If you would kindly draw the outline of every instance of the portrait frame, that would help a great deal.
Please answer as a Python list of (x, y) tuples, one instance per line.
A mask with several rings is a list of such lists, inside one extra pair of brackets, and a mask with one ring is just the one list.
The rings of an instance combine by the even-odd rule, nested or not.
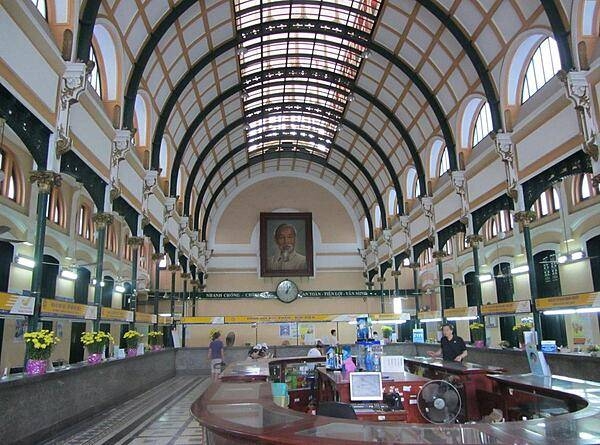
[[(312, 213), (294, 213), (274, 212), (266, 213), (262, 212), (260, 215), (260, 277), (309, 277), (314, 275), (312, 219)], [(281, 270), (273, 269), (270, 259), (276, 253), (275, 228), (282, 224), (288, 224), (293, 226), (296, 230), (297, 236), (296, 240), (295, 251), (306, 258), (305, 267)]]

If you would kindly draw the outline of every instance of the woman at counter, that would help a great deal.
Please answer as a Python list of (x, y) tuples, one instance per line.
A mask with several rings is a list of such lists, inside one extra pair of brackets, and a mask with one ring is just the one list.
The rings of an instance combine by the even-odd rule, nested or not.
[(211, 365), (211, 373), (213, 378), (215, 378), (220, 374), (221, 370), (221, 364), (223, 363), (224, 355), (224, 344), (220, 339), (221, 333), (218, 331), (213, 333), (208, 349), (208, 354)]
[(454, 335), (453, 325), (447, 323), (442, 325), (442, 330), (443, 336), (440, 342), (442, 347), (437, 351), (428, 351), (427, 354), (431, 357), (438, 357), (442, 356), (444, 361), (453, 361), (460, 362), (468, 356), (466, 345), (464, 341), (461, 337)]

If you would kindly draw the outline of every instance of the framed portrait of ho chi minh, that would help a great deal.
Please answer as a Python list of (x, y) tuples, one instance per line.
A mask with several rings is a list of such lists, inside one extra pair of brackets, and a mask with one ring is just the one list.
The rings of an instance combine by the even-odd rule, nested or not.
[(289, 277), (314, 276), (313, 253), (312, 213), (260, 213), (260, 276), (265, 277)]

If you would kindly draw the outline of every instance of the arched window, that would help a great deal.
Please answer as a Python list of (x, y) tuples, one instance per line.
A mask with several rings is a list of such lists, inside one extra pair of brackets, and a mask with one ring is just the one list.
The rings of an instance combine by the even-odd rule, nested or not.
[(416, 170), (413, 166), (407, 171), (406, 178), (406, 183), (407, 199), (413, 199), (417, 197), (418, 179)]
[[(437, 177), (444, 173), (449, 167), (449, 158), (448, 160), (446, 149), (443, 140), (439, 139), (435, 139), (431, 145), (430, 158), (430, 177), (432, 178)], [(442, 164), (447, 161), (448, 165), (448, 168), (445, 170)], [(443, 158), (446, 157), (445, 161)]]
[(552, 214), (556, 212), (560, 209), (560, 201), (559, 196), (557, 191), (553, 186), (543, 192), (540, 196), (535, 202), (531, 208), (531, 210), (536, 212), (538, 219), (548, 215)]
[(92, 241), (93, 236), (93, 226), (91, 216), (91, 208), (86, 204), (82, 204), (80, 207), (77, 218), (77, 234), (81, 237), (87, 240)]
[(375, 226), (378, 230), (379, 229), (382, 227), (382, 222), (381, 213), (379, 205), (376, 205), (374, 209), (374, 216)]
[(31, 0), (34, 5), (43, 17), (47, 20), (48, 16), (47, 15), (47, 7), (46, 0)]
[(137, 133), (136, 131), (137, 145), (145, 148), (148, 144), (147, 138), (148, 122), (148, 115), (146, 103), (143, 97), (137, 93), (135, 103), (135, 116), (137, 123)]
[[(513, 278), (511, 270), (511, 263), (503, 262), (494, 266), (493, 269), (494, 278), (498, 303), (504, 303), (513, 301), (514, 291), (514, 287)], [(514, 317), (499, 317), (500, 327), (501, 339), (509, 342), (513, 346), (517, 346), (513, 328), (515, 324)]]
[(93, 45), (90, 45), (90, 51), (89, 60), (94, 63), (93, 68), (91, 72), (90, 79), (90, 83), (92, 87), (96, 92), (101, 99), (103, 97), (102, 90), (102, 83), (99, 66), (98, 65), (98, 58), (96, 54), (96, 51)]
[(544, 85), (561, 69), (559, 51), (556, 42), (553, 37), (548, 37), (540, 44), (534, 53), (528, 65), (524, 80), (521, 99), (522, 104)]
[(455, 235), (456, 239), (456, 245), (458, 249), (458, 252), (462, 252), (470, 247), (469, 243), (467, 241), (467, 237), (465, 233), (464, 232), (460, 232)]
[(472, 145), (473, 147), (479, 143), (482, 140), (491, 132), (493, 128), (492, 124), (491, 111), (488, 103), (486, 101), (481, 108), (477, 117), (475, 123), (472, 140)]
[(368, 221), (366, 217), (364, 218), (363, 219), (364, 238), (370, 238), (370, 233)]
[(21, 177), (21, 172), (13, 155), (2, 147), (0, 147), (0, 169), (4, 175), (4, 179), (0, 186), (0, 195), (4, 196), (18, 204), (23, 205), (23, 194)]
[(391, 216), (399, 213), (399, 208), (397, 202), (397, 196), (396, 192), (394, 188), (391, 188), (388, 194), (388, 214)]
[(486, 238), (490, 240), (498, 236), (500, 232), (506, 233), (512, 230), (514, 226), (514, 218), (511, 212), (507, 210), (502, 210), (493, 216), (488, 219), (485, 224), (485, 230)]
[(167, 174), (168, 160), (168, 145), (166, 139), (163, 137), (161, 141), (160, 151), (159, 164), (159, 168), (162, 169), (160, 175), (164, 178)]
[(117, 51), (115, 45), (115, 41), (107, 26), (103, 23), (96, 22), (93, 31), (93, 36), (92, 47), (95, 53), (97, 68), (103, 81), (101, 98), (105, 100), (118, 100), (119, 66), (117, 56)]
[(419, 257), (419, 263), (421, 267), (423, 267), (431, 263), (433, 259), (432, 256), (432, 249), (433, 248), (429, 247), (423, 251)]
[(115, 225), (108, 225), (107, 227), (105, 241), (105, 250), (109, 251), (110, 252), (117, 253), (118, 245), (116, 233), (114, 226)]
[(573, 182), (574, 194), (574, 203), (576, 204), (596, 196), (600, 193), (600, 185), (594, 186), (591, 173), (584, 173), (586, 174), (581, 174), (575, 177)]
[(450, 170), (450, 164), (449, 155), (447, 147), (445, 147), (442, 152), (438, 165), (439, 165), (437, 173), (438, 176), (442, 176), (445, 173)]
[(126, 235), (124, 241), (124, 259), (128, 261), (132, 261), (132, 247), (130, 246), (128, 241), (130, 237), (130, 235)]
[(447, 255), (453, 255), (454, 250), (453, 245), (453, 237), (451, 237), (444, 245), (442, 249)]
[(46, 218), (50, 221), (62, 227), (65, 227), (65, 221), (66, 221), (64, 209), (64, 205), (62, 197), (60, 193), (60, 188), (54, 187), (51, 191), (48, 197), (48, 203), (46, 213)]

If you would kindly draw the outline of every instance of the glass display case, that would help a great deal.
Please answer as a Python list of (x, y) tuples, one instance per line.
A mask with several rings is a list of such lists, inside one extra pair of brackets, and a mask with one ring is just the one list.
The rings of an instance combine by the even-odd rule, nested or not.
[(286, 383), (289, 399), (289, 408), (298, 411), (305, 412), (310, 402), (316, 399), (315, 370), (317, 366), (322, 366), (325, 362), (325, 357), (304, 357), (306, 358), (291, 359), (270, 364), (270, 378), (272, 383)]

